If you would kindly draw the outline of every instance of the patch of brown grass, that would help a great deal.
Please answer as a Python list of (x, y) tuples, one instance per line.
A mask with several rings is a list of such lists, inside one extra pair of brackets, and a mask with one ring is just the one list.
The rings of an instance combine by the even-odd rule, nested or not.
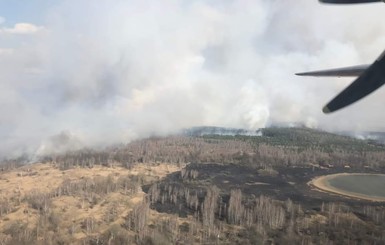
[[(133, 175), (140, 175), (150, 180), (156, 180), (164, 177), (168, 174), (180, 170), (177, 166), (169, 164), (164, 163), (156, 165), (144, 164), (138, 165), (130, 170), (128, 169), (116, 166), (112, 167), (96, 166), (92, 168), (75, 168), (63, 171), (50, 164), (33, 164), (0, 174), (0, 199), (12, 203), (12, 212), (4, 215), (0, 219), (0, 231), (14, 222), (19, 221), (28, 224), (28, 228), (33, 229), (36, 225), (40, 215), (39, 211), (30, 207), (24, 198), (29, 194), (34, 191), (41, 193), (50, 193), (60, 186), (64, 180), (76, 181), (85, 178), (93, 178), (99, 176), (105, 177), (110, 176), (117, 178), (120, 176)], [(113, 224), (122, 224), (125, 218), (135, 205), (142, 201), (145, 194), (141, 189), (137, 193), (129, 195), (119, 192), (114, 192), (104, 196), (97, 204), (93, 204), (77, 196), (63, 196), (52, 198), (52, 203), (50, 207), (49, 214), (57, 217), (59, 229), (67, 231), (72, 229), (72, 238), (76, 240), (85, 238), (87, 234), (82, 227), (82, 223), (88, 218), (94, 219), (97, 224), (94, 234), (101, 234), (106, 231)], [(116, 217), (108, 214), (112, 209), (115, 210)]]

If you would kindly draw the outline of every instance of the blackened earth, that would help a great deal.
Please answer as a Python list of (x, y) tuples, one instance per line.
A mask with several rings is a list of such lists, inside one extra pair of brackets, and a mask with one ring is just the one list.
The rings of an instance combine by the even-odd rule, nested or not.
[[(225, 201), (229, 198), (230, 191), (234, 189), (240, 189), (244, 197), (256, 197), (263, 195), (270, 197), (277, 200), (285, 201), (289, 199), (296, 203), (301, 204), (305, 210), (319, 210), (322, 203), (335, 202), (343, 202), (352, 207), (360, 208), (363, 205), (383, 205), (383, 203), (374, 203), (369, 201), (354, 199), (339, 195), (320, 191), (308, 184), (314, 177), (325, 175), (345, 172), (350, 173), (364, 172), (375, 173), (384, 172), (379, 169), (363, 169), (336, 167), (333, 168), (305, 167), (292, 166), (288, 167), (277, 167), (269, 175), (268, 171), (255, 168), (246, 165), (207, 163), (191, 163), (184, 168), (186, 172), (196, 171), (198, 173), (195, 178), (189, 177), (183, 177), (180, 171), (170, 174), (156, 184), (164, 191), (172, 189), (187, 189), (192, 193), (197, 193), (200, 203), (202, 203), (209, 186), (215, 185), (220, 191), (221, 198)], [(182, 216), (193, 213), (183, 201), (179, 200), (177, 203), (163, 202), (156, 202), (151, 206), (159, 212), (173, 213), (177, 213)], [(142, 186), (145, 192), (149, 191), (150, 186)]]

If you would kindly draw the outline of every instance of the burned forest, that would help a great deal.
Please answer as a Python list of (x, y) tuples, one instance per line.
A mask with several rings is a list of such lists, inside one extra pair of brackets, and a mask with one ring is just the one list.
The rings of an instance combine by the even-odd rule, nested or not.
[(25, 157), (14, 159), (5, 159), (0, 166), (0, 244), (7, 244), (383, 244), (385, 240), (385, 203), (362, 200), (320, 191), (308, 184), (314, 177), (336, 173), (385, 173), (385, 146), (378, 141), (357, 139), (302, 127), (298, 128), (266, 128), (252, 134), (242, 131), (223, 134), (219, 129), (201, 128), (165, 137), (152, 137), (102, 149), (85, 149), (41, 156), (33, 164)]

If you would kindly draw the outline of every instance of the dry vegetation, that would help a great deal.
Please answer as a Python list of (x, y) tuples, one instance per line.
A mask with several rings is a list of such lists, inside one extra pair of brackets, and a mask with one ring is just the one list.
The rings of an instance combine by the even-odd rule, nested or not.
[[(164, 138), (152, 138), (98, 151), (89, 149), (42, 157), (41, 163), (21, 166), (23, 159), (7, 160), (0, 167), (0, 244), (302, 244), (382, 244), (385, 240), (385, 207), (377, 205), (360, 204), (356, 206), (338, 201), (318, 201), (310, 205), (306, 196), (296, 202), (284, 195), (285, 199), (277, 198), (284, 185), (287, 191), (301, 183), (294, 177), (297, 168), (306, 173), (328, 170), (330, 165), (342, 168), (348, 163), (356, 169), (369, 169), (380, 171), (385, 164), (385, 147), (329, 134), (305, 129), (272, 129), (263, 132), (265, 136), (204, 136), (172, 136)], [(226, 172), (226, 178), (219, 184), (213, 184), (218, 172)], [(245, 192), (250, 189), (263, 190), (272, 189), (269, 196), (260, 191), (256, 195)], [(282, 175), (282, 169), (293, 172)], [(259, 178), (249, 178), (250, 172)]]
[[(117, 166), (110, 167), (102, 166), (94, 166), (90, 168), (77, 167), (66, 170), (62, 170), (54, 164), (33, 164), (2, 172), (0, 176), (0, 228), (2, 232), (0, 236), (0, 244), (29, 244), (33, 243), (44, 244), (60, 244), (78, 243), (95, 238), (109, 232), (111, 228), (120, 230), (121, 224), (124, 224), (131, 211), (143, 206), (142, 203), (145, 195), (140, 186), (158, 180), (166, 175), (179, 169), (176, 165), (162, 164), (151, 165), (141, 164), (129, 169)], [(136, 235), (131, 234), (133, 241)], [(127, 232), (128, 239), (131, 233)], [(152, 217), (156, 215), (152, 211)]]

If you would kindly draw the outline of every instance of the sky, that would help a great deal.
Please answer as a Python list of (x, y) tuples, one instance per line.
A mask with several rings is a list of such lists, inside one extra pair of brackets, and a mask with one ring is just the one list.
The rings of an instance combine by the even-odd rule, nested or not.
[(0, 0), (0, 157), (16, 156), (25, 153), (38, 155), (83, 147), (97, 147), (120, 143), (154, 135), (165, 135), (194, 126), (217, 126), (256, 129), (273, 125), (294, 125), (299, 123), (310, 127), (333, 131), (383, 131), (385, 119), (384, 111), (385, 89), (381, 89), (354, 105), (330, 115), (322, 114), (322, 107), (352, 81), (353, 79), (298, 77), (293, 74), (299, 72), (372, 63), (385, 48), (385, 26), (381, 18), (385, 12), (385, 5), (381, 3), (345, 6), (319, 4), (317, 0), (223, 0), (199, 1), (177, 0), (152, 1), (132, 0), (70, 0), (58, 1), (28, 0), (20, 1)]

